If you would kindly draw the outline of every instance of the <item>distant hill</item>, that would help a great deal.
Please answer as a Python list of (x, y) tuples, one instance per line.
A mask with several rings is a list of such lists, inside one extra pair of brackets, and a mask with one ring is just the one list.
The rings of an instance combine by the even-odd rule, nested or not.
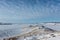
[(0, 25), (12, 25), (12, 23), (0, 23)]

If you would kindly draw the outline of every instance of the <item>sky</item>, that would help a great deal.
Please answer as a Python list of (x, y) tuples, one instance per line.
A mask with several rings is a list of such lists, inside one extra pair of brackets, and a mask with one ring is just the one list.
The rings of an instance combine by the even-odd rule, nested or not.
[(34, 23), (47, 22), (60, 22), (60, 0), (0, 0), (0, 22), (1, 22), (5, 23), (3, 22), (12, 23)]

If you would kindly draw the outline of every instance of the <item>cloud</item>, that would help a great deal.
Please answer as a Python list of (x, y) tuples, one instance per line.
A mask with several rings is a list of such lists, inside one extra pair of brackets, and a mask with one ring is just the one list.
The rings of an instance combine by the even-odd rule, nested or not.
[[(24, 22), (24, 20), (29, 20), (29, 21), (31, 20), (31, 21), (34, 21), (34, 22), (38, 20), (42, 21), (41, 20), (48, 21), (44, 19), (48, 19), (49, 18), (50, 20), (56, 20), (57, 21), (57, 19), (56, 18), (58, 18), (60, 20), (59, 18), (60, 18), (59, 14), (60, 15), (60, 1), (59, 0), (0, 0), (0, 20), (2, 20), (7, 22), (8, 19), (8, 22), (14, 21), (14, 22), (18, 22), (18, 21), (20, 22), (21, 21)], [(34, 19), (36, 20), (34, 21)], [(55, 19), (54, 19), (55, 18)], [(41, 19), (41, 20), (40, 19)], [(20, 21), (19, 21), (20, 20)]]

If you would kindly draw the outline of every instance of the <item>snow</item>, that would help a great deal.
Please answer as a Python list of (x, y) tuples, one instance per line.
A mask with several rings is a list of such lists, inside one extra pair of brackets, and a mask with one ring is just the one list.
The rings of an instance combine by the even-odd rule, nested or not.
[[(41, 35), (37, 35), (39, 34), (35, 35), (37, 36), (33, 35), (29, 37), (27, 37), (23, 40), (60, 40), (60, 36), (56, 35), (54, 36), (56, 37), (53, 37), (49, 34), (43, 35), (45, 34)], [(54, 34), (55, 34), (55, 33), (54, 32)]]
[(56, 37), (49, 38), (48, 40), (60, 40), (60, 36), (56, 36)]
[(0, 25), (0, 38), (8, 37), (16, 35), (21, 33), (22, 31), (21, 26), (19, 25)]
[(44, 26), (52, 29), (60, 31), (60, 23), (47, 23), (42, 25), (44, 25)]
[[(0, 38), (8, 37), (20, 34), (20, 33), (30, 32), (32, 30), (28, 27), (30, 24), (29, 25), (27, 24), (19, 25), (21, 24), (18, 25), (0, 25)], [(35, 39), (40, 39), (47, 38), (49, 40), (59, 40), (60, 38), (60, 36), (53, 37), (49, 38), (51, 36), (47, 34), (46, 36), (45, 34), (41, 35), (37, 34), (36, 36), (32, 35), (32, 36), (20, 39), (20, 38), (17, 40), (31, 40), (37, 38)], [(59, 28), (60, 24), (57, 24), (55, 25), (51, 23), (50, 22), (50, 26), (49, 24), (43, 25), (46, 27), (54, 29), (56, 28), (56, 29), (60, 30), (60, 26)], [(36, 26), (36, 30), (37, 29), (40, 27), (39, 23), (37, 28)], [(23, 32), (22, 28), (24, 27), (24, 32)], [(35, 23), (34, 27), (36, 25)], [(25, 28), (26, 26), (26, 30)], [(56, 33), (55, 35), (57, 35)], [(53, 25), (51, 25), (51, 24), (52, 24)], [(35, 30), (35, 27), (34, 28)]]

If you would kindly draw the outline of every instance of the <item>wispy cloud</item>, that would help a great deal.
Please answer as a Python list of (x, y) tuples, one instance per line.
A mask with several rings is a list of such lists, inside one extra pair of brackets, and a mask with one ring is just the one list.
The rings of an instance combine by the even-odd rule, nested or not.
[[(42, 21), (43, 22), (43, 21), (47, 21), (47, 18), (48, 20), (53, 20), (53, 21), (56, 20), (57, 21), (57, 20), (60, 20), (59, 18), (60, 18), (60, 0), (0, 0), (0, 20), (1, 22), (7, 22), (8, 19), (8, 22), (12, 22), (13, 21), (13, 22), (23, 22), (28, 20), (28, 24), (29, 22), (34, 21), (35, 22), (36, 21), (36, 22), (39, 21), (39, 22)], [(3, 21), (1, 21), (2, 19)], [(42, 20), (44, 20), (42, 21)], [(58, 19), (57, 19), (58, 18)], [(41, 19), (41, 20), (40, 19)]]

